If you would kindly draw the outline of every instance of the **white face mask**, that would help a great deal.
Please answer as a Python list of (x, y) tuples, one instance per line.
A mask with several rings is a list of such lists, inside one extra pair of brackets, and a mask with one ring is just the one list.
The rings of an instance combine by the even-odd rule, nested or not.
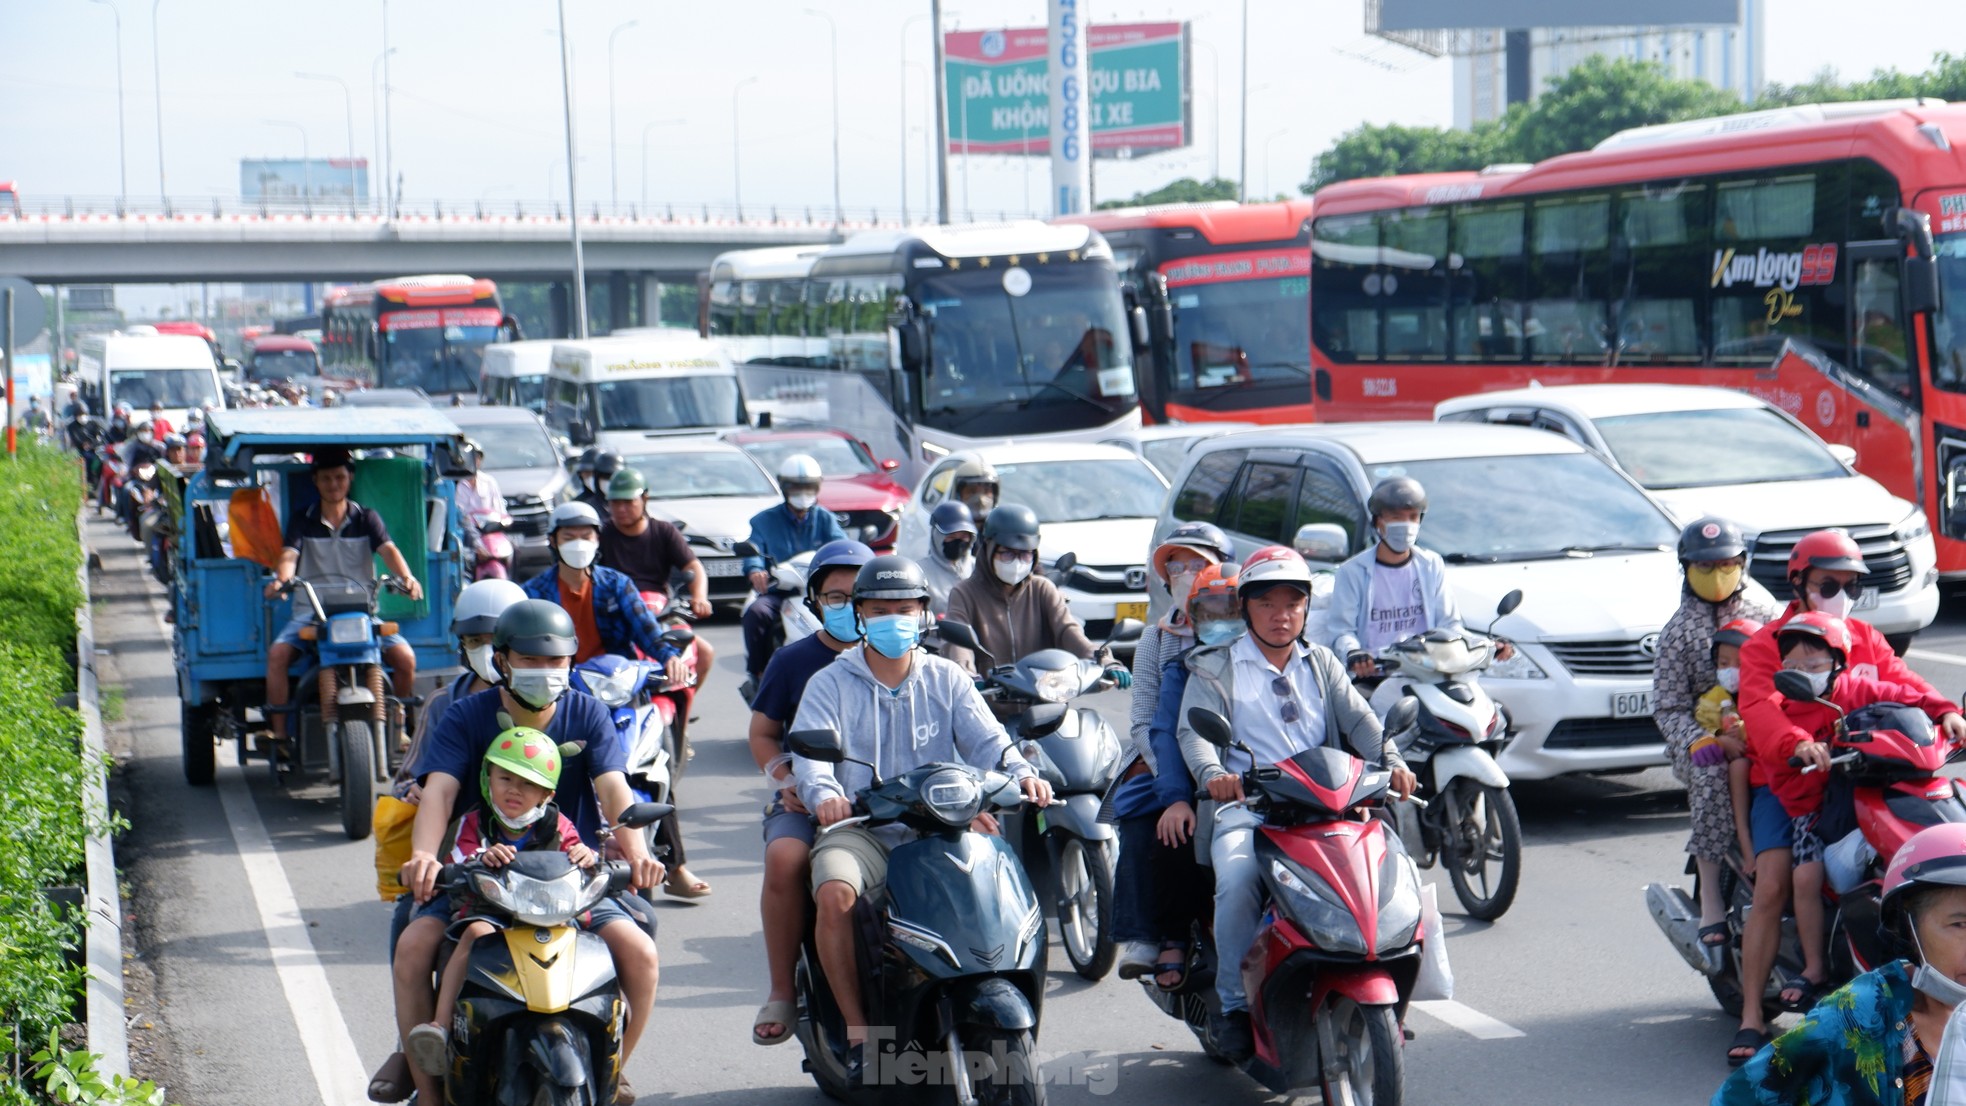
[(1921, 962), (1914, 972), (1912, 982), (1915, 989), (1922, 992), (1946, 1006), (1955, 1008), (1966, 1003), (1966, 984), (1962, 984), (1925, 963), (1925, 957), (1915, 924), (1911, 928), (1914, 945)]
[(563, 562), (574, 569), (585, 569), (593, 563), (598, 552), (598, 541), (573, 540), (562, 543), (559, 547), (559, 555)]
[(795, 510), (802, 511), (811, 509), (817, 502), (817, 495), (810, 493), (795, 493), (787, 496), (786, 503)]
[(1851, 607), (1851, 599), (1848, 591), (1841, 590), (1834, 596), (1826, 598), (1811, 594), (1811, 604), (1814, 610), (1840, 619), (1847, 617)]
[(1716, 674), (1717, 683), (1731, 694), (1738, 693), (1740, 672), (1738, 667), (1717, 669)]
[(567, 691), (570, 681), (570, 670), (563, 668), (516, 668), (505, 682), (515, 699), (532, 710), (541, 711), (555, 703)]
[(516, 817), (506, 815), (494, 807), (490, 808), (499, 823), (509, 830), (516, 832), (523, 831), (539, 821), (546, 813), (550, 799)]
[(488, 643), (465, 651), (466, 664), (478, 678), (488, 684), (495, 684), (499, 682), (499, 676), (492, 662), (493, 646)]
[(1381, 540), (1395, 553), (1406, 553), (1416, 540), (1420, 529), (1420, 522), (1386, 522)]
[(1033, 562), (1022, 558), (1011, 561), (993, 558), (993, 568), (998, 578), (1007, 585), (1018, 585), (1033, 572)]

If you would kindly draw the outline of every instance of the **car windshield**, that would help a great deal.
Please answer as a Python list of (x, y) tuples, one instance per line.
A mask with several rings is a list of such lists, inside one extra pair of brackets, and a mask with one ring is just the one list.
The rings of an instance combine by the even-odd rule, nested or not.
[(538, 374), (511, 378), (511, 405), (523, 407), (536, 413), (543, 413), (546, 408), (546, 374)]
[(1427, 489), (1429, 505), (1417, 542), (1454, 563), (1548, 559), (1672, 547), (1678, 534), (1661, 509), (1594, 454), (1562, 454), (1461, 458), (1369, 466), (1369, 484), (1404, 474), (1418, 480)]
[(114, 370), (110, 374), (110, 384), (114, 403), (128, 403), (133, 409), (146, 409), (154, 402), (171, 409), (199, 407), (206, 403), (216, 403), (218, 399), (215, 373), (209, 369), (175, 368)]
[(824, 476), (849, 476), (875, 471), (872, 458), (851, 440), (832, 435), (805, 438), (777, 438), (743, 442), (743, 448), (771, 472), (778, 472), (785, 459), (796, 454), (803, 454), (816, 459)]
[(744, 421), (736, 376), (695, 375), (606, 381), (593, 385), (599, 419), (599, 430), (659, 430), (740, 425)]
[(1309, 377), (1309, 320), (1305, 307), (1309, 278), (1300, 276), (1190, 284), (1168, 289), (1174, 316), (1172, 388), (1176, 393), (1233, 387), (1263, 382), (1305, 380)]
[(1594, 423), (1621, 468), (1642, 486), (1654, 490), (1845, 477), (1846, 471), (1815, 436), (1765, 407), (1653, 413), (1602, 418)]
[(1136, 459), (1094, 459), (995, 464), (1000, 482), (1000, 502), (1020, 504), (1032, 508), (1041, 523), (1058, 523), (1115, 518), (1155, 517), (1159, 514), (1167, 488), (1150, 467)]
[(529, 421), (477, 423), (453, 415), (453, 419), (469, 438), (481, 445), (485, 451), (484, 468), (491, 471), (558, 467), (562, 462), (560, 452), (542, 426)]
[(278, 380), (317, 374), (320, 367), (318, 355), (314, 351), (300, 350), (268, 350), (254, 352), (247, 374), (250, 380)]
[(656, 500), (743, 496), (777, 496), (778, 492), (771, 480), (748, 455), (741, 452), (670, 452), (625, 458), (625, 466), (641, 473), (647, 481), (649, 498)]
[(1144, 456), (1162, 475), (1170, 480), (1177, 474), (1195, 440), (1195, 437), (1170, 437), (1142, 442), (1141, 448)]

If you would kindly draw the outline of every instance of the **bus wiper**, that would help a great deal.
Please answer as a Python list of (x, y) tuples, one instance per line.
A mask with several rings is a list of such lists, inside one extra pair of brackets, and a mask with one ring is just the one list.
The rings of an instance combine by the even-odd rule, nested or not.
[[(1281, 368), (1289, 370), (1302, 377), (1309, 378), (1310, 374), (1307, 368), (1303, 365), (1292, 362), (1282, 361), (1265, 361), (1251, 363), (1251, 369), (1268, 368)], [(1255, 380), (1249, 383), (1257, 383)]]
[[(1064, 394), (1094, 407), (1104, 413), (1111, 414), (1111, 409), (1105, 404), (1087, 395), (1068, 388), (1053, 381), (1043, 381), (1038, 383), (1038, 387), (1054, 389)], [(1035, 400), (1034, 396), (1024, 402), (1026, 406)]]

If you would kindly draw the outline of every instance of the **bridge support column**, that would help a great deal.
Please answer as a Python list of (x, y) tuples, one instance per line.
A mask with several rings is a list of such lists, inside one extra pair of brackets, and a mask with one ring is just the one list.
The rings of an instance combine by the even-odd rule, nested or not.
[(608, 290), (609, 328), (611, 332), (635, 325), (633, 307), (631, 285), (629, 274), (619, 271), (608, 273)]
[(661, 309), (663, 283), (659, 277), (651, 274), (644, 274), (639, 279), (639, 301), (641, 310), (642, 326), (659, 326), (663, 324)]
[(550, 284), (548, 290), (549, 324), (550, 336), (556, 338), (572, 338), (571, 320), (572, 312), (569, 282), (555, 281)]

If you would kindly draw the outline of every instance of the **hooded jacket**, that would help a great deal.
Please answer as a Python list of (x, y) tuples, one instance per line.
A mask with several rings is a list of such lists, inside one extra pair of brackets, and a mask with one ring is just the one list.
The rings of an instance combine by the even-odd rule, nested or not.
[[(1015, 586), (1004, 584), (981, 558), (970, 577), (950, 591), (946, 618), (970, 625), (996, 664), (1008, 664), (1041, 649), (1058, 648), (1108, 667), (1115, 663), (1109, 648), (1093, 644), (1051, 580), (1036, 572)], [(968, 649), (945, 644), (942, 655), (974, 675), (980, 671), (976, 656)]]
[(930, 592), (930, 612), (938, 617), (947, 611), (950, 596), (954, 589), (973, 574), (975, 559), (973, 554), (964, 557), (961, 564), (953, 564), (941, 555), (938, 549), (932, 548), (916, 561), (924, 573)]

